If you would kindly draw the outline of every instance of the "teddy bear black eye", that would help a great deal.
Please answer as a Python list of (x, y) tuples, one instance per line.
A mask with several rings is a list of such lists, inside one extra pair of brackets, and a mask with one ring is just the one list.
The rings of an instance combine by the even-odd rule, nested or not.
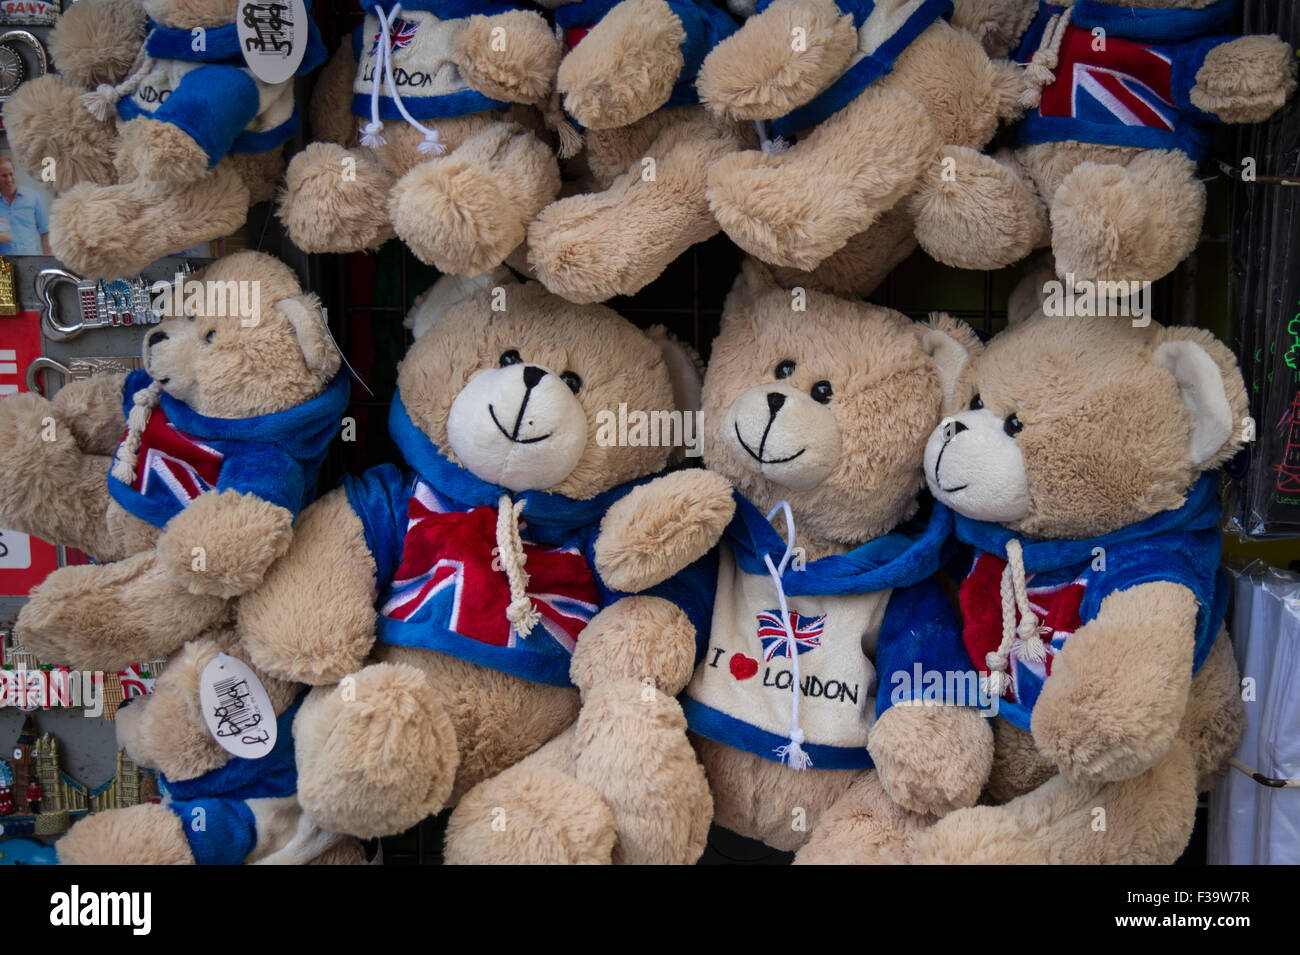
[(979, 394), (975, 394), (971, 400), (968, 408), (973, 411), (982, 409), (984, 405)]
[(796, 361), (787, 359), (782, 361), (776, 366), (774, 374), (777, 379), (782, 379), (787, 378), (792, 375), (796, 367)]
[(1023, 424), (1015, 414), (1010, 414), (1004, 421), (1004, 430), (1007, 435), (1013, 437), (1023, 430)]
[(828, 404), (832, 398), (833, 392), (832, 387), (829, 381), (823, 380), (814, 384), (810, 391), (812, 398), (816, 401), (823, 404)]
[(519, 363), (523, 360), (518, 351), (514, 349), (505, 351), (500, 357), (499, 362), (501, 367), (507, 366)]
[(213, 329), (207, 332), (204, 337), (205, 342), (211, 343), (214, 338), (217, 330)]
[(570, 371), (566, 371), (560, 377), (563, 382), (568, 386), (573, 393), (577, 394), (582, 385), (582, 380), (580, 376), (574, 372)]

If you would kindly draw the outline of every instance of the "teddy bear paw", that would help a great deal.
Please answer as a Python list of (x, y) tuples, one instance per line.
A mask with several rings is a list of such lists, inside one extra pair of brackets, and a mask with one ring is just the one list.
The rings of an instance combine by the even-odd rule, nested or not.
[(141, 117), (126, 123), (122, 128), (116, 163), (120, 180), (124, 182), (137, 178), (168, 183), (188, 183), (200, 178), (209, 168), (209, 157), (202, 147), (187, 133), (172, 123)]
[(194, 859), (183, 830), (181, 819), (164, 806), (149, 803), (89, 815), (72, 827), (56, 844), (60, 864), (77, 865), (143, 865), (194, 864)]
[(1264, 121), (1283, 106), (1296, 89), (1294, 52), (1290, 45), (1276, 36), (1243, 36), (1214, 47), (1208, 52), (1197, 76), (1189, 98), (1196, 107), (1213, 114), (1225, 123), (1252, 123)]
[(234, 491), (202, 493), (169, 522), (157, 543), (159, 558), (177, 583), (194, 594), (230, 599), (258, 587), (270, 565), (288, 549), (292, 539), (293, 515), (285, 509), (255, 496)]
[(350, 150), (332, 143), (312, 143), (293, 158), (288, 167), (277, 213), (295, 246), (309, 253), (342, 253), (376, 249), (395, 235), (386, 212), (391, 179), (376, 162), (361, 150)]
[(883, 788), (895, 802), (913, 812), (939, 814), (975, 804), (989, 776), (993, 759), (993, 735), (987, 719), (974, 709), (947, 705), (898, 704), (886, 711), (872, 728), (868, 742)]

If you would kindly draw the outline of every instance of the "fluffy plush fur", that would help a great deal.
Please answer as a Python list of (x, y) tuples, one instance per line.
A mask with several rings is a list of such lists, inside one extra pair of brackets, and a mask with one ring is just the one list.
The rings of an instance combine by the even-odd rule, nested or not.
[[(22, 609), (15, 627), (19, 639), (45, 661), (95, 669), (116, 669), (135, 660), (162, 658), (222, 618), (228, 599), (251, 588), (290, 542), (294, 514), (290, 509), (234, 487), (200, 493), (162, 526), (137, 516), (109, 494), (109, 473), (127, 424), (123, 409), (124, 376), (115, 374), (69, 383), (50, 401), (36, 394), (18, 394), (0, 403), (0, 433), (6, 442), (0, 460), (0, 522), (54, 542), (83, 549), (101, 564), (68, 567), (51, 574)], [(324, 396), (340, 365), (315, 297), (302, 291), (293, 272), (281, 262), (260, 253), (245, 252), (222, 259), (190, 278), (205, 298), (197, 313), (170, 316), (147, 333), (143, 345), (145, 368), (168, 396), (218, 424), (287, 411)], [(256, 314), (203, 314), (219, 297), (209, 292), (231, 288), (240, 281), (258, 290)], [(338, 414), (346, 400), (345, 382), (333, 382)], [(315, 471), (302, 475), (308, 489), (314, 487)]]
[[(598, 612), (583, 630), (570, 664), (574, 687), (535, 682), (449, 654), (375, 641), (376, 565), (360, 520), (342, 491), (325, 496), (304, 514), (295, 542), (257, 590), (241, 599), (239, 621), (256, 663), (271, 674), (317, 684), (296, 723), (301, 799), (313, 817), (336, 830), (366, 837), (400, 831), (448, 804), (460, 804), (448, 833), (447, 858), (456, 861), (681, 861), (681, 842), (700, 847), (710, 813), (707, 787), (685, 737), (673, 686), (684, 674), (672, 661), (693, 654), (694, 629), (675, 605), (655, 596), (619, 599)], [(459, 464), (478, 479), (495, 481), (478, 444), (466, 444), (456, 416), (486, 397), (482, 383), (512, 380), (507, 351), (550, 375), (577, 374), (577, 393), (554, 408), (577, 408), (584, 419), (585, 444), (577, 461), (542, 488), (578, 502), (662, 469), (672, 453), (669, 447), (608, 446), (598, 438), (598, 414), (619, 406), (672, 410), (679, 395), (698, 393), (698, 384), (671, 377), (695, 367), (662, 336), (650, 336), (601, 306), (574, 306), (531, 283), (505, 286), (507, 309), (493, 311), (491, 289), (476, 292), (441, 313), (399, 366), (398, 384), (405, 413), (445, 462)], [(628, 541), (657, 541), (675, 558), (699, 558), (729, 517), (729, 488), (699, 481), (687, 470), (678, 500), (706, 504), (696, 522), (638, 525), (611, 512), (601, 526), (600, 539), (619, 532)], [(621, 580), (620, 572), (662, 581), (677, 569), (623, 558), (619, 547), (596, 546), (595, 570), (608, 583)], [(671, 651), (639, 655), (624, 648), (623, 635), (653, 630)], [(529, 461), (549, 453), (544, 442), (516, 446), (525, 488)], [(564, 426), (557, 413), (530, 411), (529, 424), (548, 432)], [(645, 768), (668, 763), (641, 788), (627, 776), (633, 762)], [(546, 766), (536, 774), (504, 772), (533, 752)], [(520, 400), (493, 391), (501, 410)], [(546, 807), (563, 804), (563, 820)]]
[[(1197, 791), (1212, 783), (1240, 736), (1244, 719), (1238, 677), (1226, 634), (1213, 619), (1199, 624), (1214, 644), (1203, 658), (1197, 614), (1211, 614), (1210, 598), (1176, 576), (1152, 575), (1118, 590), (1106, 575), (1131, 573), (1118, 543), (1102, 550), (1115, 566), (1088, 585), (1108, 587), (1098, 609), (1057, 650), (1032, 712), (1031, 733), (998, 719), (996, 754), (986, 796), (994, 805), (954, 811), (915, 839), (913, 859), (924, 862), (1172, 863), (1190, 838)], [(1245, 388), (1231, 352), (1204, 329), (1131, 326), (1111, 319), (1052, 319), (1039, 313), (1011, 325), (965, 368), (949, 409), (965, 408), (936, 428), (926, 455), (927, 479), (939, 500), (977, 521), (997, 521), (1015, 536), (1050, 542), (1102, 540), (1137, 523), (1176, 513), (1204, 484), (1203, 476), (1238, 450), (1247, 409)], [(985, 414), (996, 427), (996, 443), (1016, 450), (1014, 455), (983, 454), (981, 467), (1000, 488), (1019, 487), (1016, 496), (986, 493), (994, 485), (960, 476), (995, 430), (982, 431)], [(1212, 514), (1207, 510), (1206, 566), (1196, 574), (1212, 578), (1218, 557)], [(1203, 661), (1193, 677), (1193, 649)]]

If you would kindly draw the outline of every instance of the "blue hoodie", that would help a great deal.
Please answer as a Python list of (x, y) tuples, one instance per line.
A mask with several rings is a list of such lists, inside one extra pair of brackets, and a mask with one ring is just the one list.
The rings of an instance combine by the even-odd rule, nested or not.
[[(134, 92), (116, 102), (117, 113), (123, 121), (143, 116), (174, 125), (189, 135), (205, 150), (211, 169), (228, 153), (259, 153), (272, 150), (298, 135), (301, 120), (293, 95), (293, 80), (271, 85), (255, 77), (245, 64), (235, 22), (203, 30), (201, 48), (197, 49), (197, 31), (166, 27), (150, 21), (145, 45), (152, 62)], [(307, 49), (295, 75), (304, 76), (324, 62), (327, 54), (307, 0)]]
[[(1078, 0), (1071, 9), (1071, 22), (1061, 47), (1054, 81), (1044, 88), (1040, 106), (1028, 112), (1016, 128), (1021, 143), (1072, 141), (1143, 148), (1181, 150), (1197, 161), (1204, 155), (1210, 137), (1205, 125), (1220, 120), (1192, 104), (1190, 95), (1208, 52), (1236, 37), (1214, 35), (1229, 26), (1239, 6), (1239, 0), (1217, 0), (1201, 10), (1136, 8), (1088, 0)], [(1042, 1), (1014, 59), (1027, 64), (1040, 46), (1047, 24), (1063, 7)]]
[(259, 834), (254, 812), (247, 801), (254, 799), (296, 796), (297, 782), (292, 725), (306, 691), (277, 718), (277, 738), (271, 752), (258, 759), (233, 757), (221, 767), (189, 780), (173, 781), (160, 774), (159, 781), (166, 807), (178, 817), (198, 865), (237, 865), (242, 863), (258, 844)]
[[(680, 22), (685, 32), (681, 48), (684, 64), (670, 95), (663, 108), (700, 104), (695, 87), (695, 80), (703, 60), (714, 47), (737, 30), (737, 23), (728, 13), (706, 0), (666, 0), (668, 7)], [(559, 7), (554, 13), (555, 24), (563, 33), (567, 48), (571, 49), (622, 0), (583, 0)]]
[[(296, 515), (314, 498), (318, 473), (351, 395), (348, 375), (338, 375), (318, 397), (283, 411), (238, 420), (203, 416), (164, 391), (151, 413), (137, 455), (136, 479), (128, 485), (109, 473), (108, 489), (113, 499), (131, 514), (160, 529), (202, 492), (232, 490), (253, 494)], [(135, 393), (153, 384), (146, 370), (136, 370), (127, 376), (122, 397), (124, 414), (129, 415)]]
[[(482, 480), (449, 460), (411, 421), (398, 394), (391, 405), (389, 431), (413, 471), (404, 473), (392, 465), (380, 465), (360, 477), (346, 476), (343, 485), (351, 505), (364, 525), (366, 543), (376, 563), (378, 639), (382, 642), (439, 652), (536, 682), (570, 687), (569, 662), (580, 633), (595, 614), (624, 595), (602, 582), (594, 567), (594, 547), (601, 519), (610, 506), (640, 482), (624, 485), (583, 501), (541, 491), (512, 492)], [(505, 617), (510, 594), (507, 578), (495, 560), (497, 509), (502, 494), (525, 501), (519, 530), (525, 549), (529, 596), (542, 621), (527, 634), (519, 635)], [(711, 562), (707, 557), (648, 593), (668, 600), (682, 608), (701, 635), (706, 628)]]
[[(1189, 588), (1199, 603), (1192, 669), (1198, 670), (1208, 656), (1224, 620), (1229, 592), (1229, 580), (1219, 568), (1221, 550), (1217, 471), (1203, 474), (1182, 505), (1108, 534), (1083, 540), (1021, 538), (1029, 597), (1048, 651), (1043, 664), (1022, 659), (1013, 651), (1009, 671), (1012, 681), (999, 705), (998, 715), (1028, 731), (1034, 706), (1051, 671), (1051, 660), (1072, 634), (1097, 616), (1102, 602), (1109, 594), (1151, 582), (1170, 581)], [(1006, 543), (1017, 535), (1000, 525), (955, 516), (955, 537), (975, 551), (960, 592), (964, 628), (963, 637), (970, 665), (987, 675), (986, 654), (997, 649), (1002, 639), (1001, 575), (1006, 562)]]
[[(814, 127), (846, 106), (871, 84), (892, 71), (899, 57), (922, 33), (939, 20), (950, 18), (954, 9), (952, 0), (918, 0), (916, 7), (878, 47), (866, 49), (868, 32), (865, 27), (867, 21), (876, 11), (876, 0), (835, 0), (841, 14), (852, 15), (854, 28), (860, 31), (859, 47), (843, 73), (812, 100), (782, 117), (773, 119), (772, 134), (792, 141), (798, 132)], [(766, 9), (774, 0), (760, 0), (756, 8), (759, 13)]]
[[(800, 726), (807, 740), (802, 747), (818, 769), (861, 769), (873, 766), (865, 741), (873, 720), (893, 704), (912, 699), (959, 704), (956, 682), (946, 679), (937, 694), (928, 692), (918, 674), (969, 673), (955, 611), (934, 578), (944, 561), (952, 523), (951, 512), (936, 502), (929, 516), (842, 554), (824, 557), (801, 566), (791, 564), (782, 576), (799, 663)], [(737, 494), (737, 511), (723, 538), (708, 647), (682, 700), (689, 727), (700, 735), (774, 761), (791, 735), (795, 676), (775, 584), (763, 559), (767, 554), (777, 566), (787, 546), (774, 527), (748, 500)]]

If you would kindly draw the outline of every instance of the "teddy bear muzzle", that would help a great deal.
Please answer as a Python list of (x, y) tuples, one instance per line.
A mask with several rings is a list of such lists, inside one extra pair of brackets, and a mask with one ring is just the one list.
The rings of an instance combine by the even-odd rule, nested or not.
[(461, 463), (479, 478), (515, 491), (538, 490), (554, 486), (570, 474), (582, 457), (587, 441), (587, 415), (579, 399), (561, 377), (540, 365), (518, 363), (476, 373), (454, 399), (447, 422), (448, 440)]
[(821, 484), (834, 469), (840, 459), (840, 431), (833, 414), (827, 406), (788, 386), (770, 384), (752, 388), (742, 394), (729, 408), (721, 427), (721, 437), (734, 456), (748, 468), (791, 490), (808, 490)]
[(964, 412), (944, 419), (931, 434), (925, 449), (924, 466), (926, 480), (935, 498), (975, 520), (1003, 522), (1018, 520), (1027, 513), (1029, 503), (1026, 467), (1021, 450), (1001, 419), (986, 408)]

